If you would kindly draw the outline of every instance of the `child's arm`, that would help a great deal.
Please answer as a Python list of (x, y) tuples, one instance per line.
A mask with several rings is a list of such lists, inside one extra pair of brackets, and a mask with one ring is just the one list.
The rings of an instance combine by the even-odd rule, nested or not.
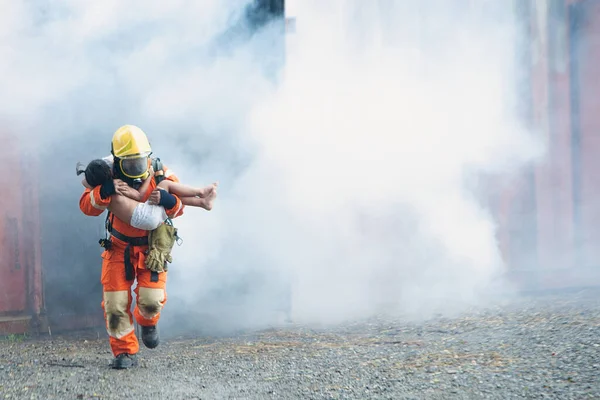
[[(142, 194), (146, 193), (149, 187), (151, 181), (154, 177), (154, 171), (152, 166), (151, 165), (148, 171), (149, 175), (148, 176), (144, 181), (138, 190), (139, 195), (140, 193), (140, 199), (142, 195)], [(140, 201), (142, 200), (137, 200)]]
[(118, 185), (117, 192), (122, 195), (136, 201), (141, 202), (143, 198), (143, 196), (147, 191), (149, 187), (151, 181), (154, 177), (154, 172), (151, 166), (149, 170), (149, 175), (144, 181), (138, 190), (130, 187), (124, 183), (122, 185)]

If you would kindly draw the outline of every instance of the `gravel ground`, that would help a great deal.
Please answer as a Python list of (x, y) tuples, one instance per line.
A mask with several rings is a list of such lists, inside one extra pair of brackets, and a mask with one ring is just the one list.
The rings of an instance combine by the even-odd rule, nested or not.
[(117, 371), (107, 368), (111, 358), (106, 339), (90, 333), (41, 339), (0, 339), (0, 398), (39, 399), (326, 399), (511, 399), (535, 398), (576, 399), (600, 398), (600, 295), (586, 292), (523, 299), (502, 308), (473, 313), (454, 319), (439, 319), (417, 324), (381, 318), (318, 331), (294, 326), (223, 338), (182, 338), (165, 340), (157, 350), (140, 350), (140, 367), (134, 370)]

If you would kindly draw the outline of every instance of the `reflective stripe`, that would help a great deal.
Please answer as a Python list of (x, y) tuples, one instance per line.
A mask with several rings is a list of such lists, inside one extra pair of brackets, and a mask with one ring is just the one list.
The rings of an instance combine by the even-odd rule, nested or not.
[(98, 205), (95, 200), (94, 193), (93, 191), (90, 191), (90, 202), (93, 207), (98, 210), (106, 210), (107, 208), (107, 206)]
[(167, 214), (170, 216), (174, 216), (178, 214), (181, 210), (183, 206), (183, 204), (180, 199), (179, 202), (179, 206), (176, 211), (169, 213)]
[(180, 200), (180, 205), (178, 209), (176, 214), (177, 214), (182, 210), (183, 204)]
[(164, 178), (168, 178), (173, 175), (174, 175), (174, 171), (173, 173), (170, 169), (166, 171), (164, 175), (166, 177)]

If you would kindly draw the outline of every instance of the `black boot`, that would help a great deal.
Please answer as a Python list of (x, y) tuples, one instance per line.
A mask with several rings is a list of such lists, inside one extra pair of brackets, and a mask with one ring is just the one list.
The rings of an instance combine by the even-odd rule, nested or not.
[(114, 369), (125, 369), (137, 366), (137, 355), (131, 355), (126, 353), (122, 353), (115, 357), (110, 365)]
[(142, 341), (146, 347), (151, 349), (156, 348), (159, 344), (159, 335), (156, 326), (149, 326), (151, 327), (142, 326)]

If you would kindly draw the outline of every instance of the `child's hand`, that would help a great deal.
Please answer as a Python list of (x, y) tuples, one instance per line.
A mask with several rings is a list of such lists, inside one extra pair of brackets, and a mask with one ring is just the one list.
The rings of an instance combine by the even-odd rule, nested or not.
[(154, 205), (158, 205), (160, 201), (161, 198), (160, 191), (159, 189), (155, 189), (151, 194), (148, 200), (149, 204)]
[(115, 188), (115, 191), (119, 194), (123, 194), (122, 192), (126, 191), (128, 186), (125, 182), (119, 179), (113, 179), (113, 183)]
[(115, 187), (115, 191), (119, 194), (137, 201), (140, 201), (141, 197), (141, 194), (136, 190), (132, 188), (126, 183), (121, 180), (115, 178), (114, 183)]

